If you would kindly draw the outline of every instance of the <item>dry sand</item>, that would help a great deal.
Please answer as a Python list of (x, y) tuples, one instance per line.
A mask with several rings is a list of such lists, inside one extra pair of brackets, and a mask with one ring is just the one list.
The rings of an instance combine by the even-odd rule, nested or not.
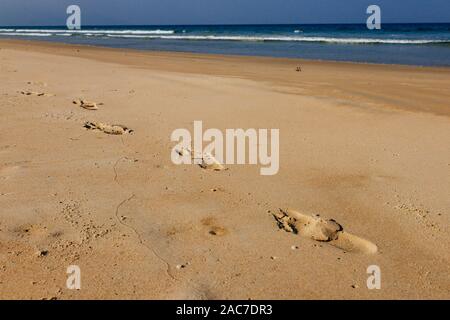
[[(371, 65), (265, 58), (143, 52), (18, 41), (1, 41), (0, 49), (0, 298), (62, 299), (125, 298), (153, 299), (180, 298), (207, 299), (313, 299), (450, 298), (450, 232), (450, 69)], [(170, 135), (175, 128), (192, 128), (193, 120), (201, 120), (208, 128), (280, 128), (280, 172), (274, 176), (260, 176), (259, 166), (233, 165), (226, 171), (208, 171), (196, 166), (177, 166), (172, 163)], [(81, 290), (66, 289), (67, 266), (78, 265), (81, 269)], [(368, 290), (366, 270), (371, 264), (381, 267), (381, 290)], [(78, 101), (89, 101), (83, 109)]]

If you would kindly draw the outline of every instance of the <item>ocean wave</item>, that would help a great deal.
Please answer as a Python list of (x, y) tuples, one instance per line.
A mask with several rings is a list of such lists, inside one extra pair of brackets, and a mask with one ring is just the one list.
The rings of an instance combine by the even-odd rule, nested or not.
[[(57, 34), (62, 33), (66, 33), (68, 32), (78, 34), (129, 34), (131, 35), (136, 34), (149, 35), (156, 34), (154, 35), (174, 34), (176, 30), (163, 30), (159, 29), (151, 30), (116, 30), (86, 29), (80, 30), (58, 29), (12, 29), (9, 31), (14, 31), (20, 33), (53, 33)], [(0, 31), (1, 32), (4, 30), (0, 29)]]
[(45, 37), (52, 36), (52, 34), (48, 33), (30, 33), (8, 32), (0, 32), (0, 36), (28, 36), (33, 37), (38, 36)]
[(272, 36), (268, 37), (262, 36), (230, 36), (198, 35), (180, 35), (166, 36), (144, 35), (119, 35), (108, 33), (107, 37), (134, 38), (161, 39), (184, 40), (206, 40), (239, 41), (266, 42), (274, 41), (285, 42), (316, 42), (331, 43), (354, 44), (417, 44), (450, 43), (450, 40), (420, 39), (391, 39), (369, 38), (343, 38), (321, 37), (300, 37), (278, 36)]
[(216, 41), (273, 42), (299, 42), (322, 43), (349, 44), (390, 44), (415, 45), (438, 44), (450, 44), (450, 39), (399, 39), (385, 38), (327, 37), (301, 36), (301, 30), (294, 30), (299, 32), (295, 36), (275, 35), (221, 35), (188, 34), (184, 31), (178, 34), (175, 30), (164, 30), (160, 29), (148, 30), (115, 30), (93, 29), (74, 30), (60, 29), (0, 29), (0, 36), (27, 36), (31, 37), (36, 36), (46, 37), (51, 36), (71, 36), (75, 35), (79, 36), (96, 37), (105, 36), (109, 37), (122, 38), (156, 39), (179, 40), (193, 40)]
[(99, 37), (106, 36), (106, 34), (98, 33), (99, 34), (95, 33), (86, 33), (82, 35), (88, 36)]

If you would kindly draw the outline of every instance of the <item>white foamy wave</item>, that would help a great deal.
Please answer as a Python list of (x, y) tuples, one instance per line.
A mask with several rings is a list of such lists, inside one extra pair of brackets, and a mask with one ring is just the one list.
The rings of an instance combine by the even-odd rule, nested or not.
[(348, 44), (420, 44), (443, 43), (448, 42), (448, 40), (443, 40), (421, 39), (389, 39), (367, 38), (339, 38), (317, 37), (304, 37), (300, 38), (295, 38), (295, 40), (287, 40), (290, 41), (315, 42), (339, 43)]
[[(108, 30), (94, 29), (92, 30), (88, 29), (78, 30), (56, 29), (17, 29), (14, 31), (18, 32), (49, 33), (53, 33), (57, 34), (62, 33), (67, 33), (67, 32), (79, 34), (137, 34), (150, 34), (148, 35), (155, 34), (157, 35), (162, 34), (173, 34), (176, 32), (173, 30), (163, 30), (159, 29), (153, 30)], [(13, 31), (15, 30), (10, 30)]]
[(278, 36), (274, 37), (254, 36), (235, 36), (193, 35), (180, 35), (166, 36), (144, 35), (119, 35), (108, 33), (107, 37), (136, 38), (159, 39), (186, 40), (211, 40), (234, 41), (251, 41), (255, 42), (262, 41), (260, 42), (269, 41), (294, 42), (320, 42), (331, 43), (354, 44), (421, 44), (444, 43), (450, 42), (447, 40), (426, 40), (414, 39), (410, 40), (402, 39), (388, 39), (366, 38), (340, 38), (318, 37), (298, 37)]
[(107, 34), (97, 33), (99, 34), (95, 33), (97, 34), (91, 33), (86, 33), (82, 35), (88, 36), (101, 37), (106, 35)]
[(20, 33), (65, 33), (69, 31), (70, 30), (64, 29), (60, 30), (52, 29), (15, 29), (15, 32)]
[(7, 36), (42, 36), (70, 36), (75, 35), (93, 37), (104, 37), (102, 36), (121, 38), (163, 39), (174, 40), (188, 40), (231, 41), (264, 42), (298, 42), (352, 44), (414, 44), (418, 45), (423, 44), (429, 44), (450, 43), (450, 40), (430, 39), (393, 39), (371, 38), (346, 38), (301, 36), (302, 30), (294, 30), (295, 36), (276, 36), (256, 35), (252, 36), (228, 35), (188, 35), (184, 29), (179, 35), (173, 30), (164, 30), (160, 29), (148, 30), (115, 30), (93, 29), (74, 30), (60, 29), (0, 29), (0, 35)]
[(0, 36), (28, 36), (33, 37), (37, 36), (46, 37), (53, 35), (49, 33), (28, 33), (10, 32), (6, 32), (4, 33), (0, 33)]
[(206, 36), (194, 35), (184, 36), (186, 35), (180, 36), (175, 35), (169, 36), (159, 35), (123, 35), (109, 34), (108, 32), (107, 36), (110, 37), (125, 38), (160, 39), (184, 40), (214, 40), (237, 41), (268, 41), (269, 38), (258, 37), (236, 36)]

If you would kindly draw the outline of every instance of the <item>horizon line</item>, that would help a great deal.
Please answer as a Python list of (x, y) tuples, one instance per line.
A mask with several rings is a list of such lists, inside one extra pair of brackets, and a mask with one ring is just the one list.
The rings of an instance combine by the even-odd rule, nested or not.
[[(364, 25), (367, 23), (361, 22), (353, 23), (273, 23), (267, 24), (263, 23), (249, 24), (110, 24), (104, 25), (100, 24), (90, 25), (92, 24), (87, 24), (81, 27), (112, 27), (121, 26), (144, 27), (184, 27), (188, 26), (191, 27), (214, 26), (280, 26), (291, 26), (324, 25)], [(66, 28), (66, 25), (0, 25), (1, 28), (7, 28), (30, 27), (59, 27)], [(384, 22), (383, 25), (410, 24), (450, 24), (450, 22)]]

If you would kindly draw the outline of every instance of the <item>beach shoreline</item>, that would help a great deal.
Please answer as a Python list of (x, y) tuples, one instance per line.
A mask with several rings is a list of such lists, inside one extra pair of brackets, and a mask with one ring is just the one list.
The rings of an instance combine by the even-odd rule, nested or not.
[(38, 39), (19, 39), (3, 37), (0, 40), (4, 45), (21, 46), (29, 44), (34, 44), (38, 45), (34, 49), (39, 50), (39, 48), (59, 48), (63, 47), (78, 48), (89, 48), (93, 49), (117, 51), (121, 52), (126, 51), (138, 53), (145, 53), (157, 55), (163, 55), (165, 54), (177, 56), (210, 57), (221, 59), (228, 58), (239, 58), (255, 60), (255, 59), (281, 61), (289, 62), (296, 61), (324, 63), (341, 64), (376, 66), (387, 66), (413, 68), (449, 69), (450, 66), (442, 65), (420, 65), (406, 64), (388, 63), (366, 62), (340, 60), (316, 59), (289, 57), (258, 55), (236, 54), (201, 53), (200, 52), (184, 51), (161, 50), (151, 49), (124, 48), (101, 45), (102, 44), (86, 44), (70, 43), (58, 41), (53, 41)]
[(448, 55), (448, 46), (450, 42), (447, 31), (450, 24), (394, 24), (384, 23), (382, 30), (369, 30), (366, 24), (318, 25), (254, 25), (152, 26), (84, 26), (80, 30), (69, 29), (65, 26), (56, 27), (19, 27), (11, 29), (0, 29), (0, 36), (19, 39), (41, 40), (53, 42), (123, 48), (130, 48), (149, 51), (188, 52), (202, 54), (278, 57), (312, 59), (323, 61), (348, 61), (352, 62), (433, 66), (450, 66)]
[[(0, 299), (29, 299), (352, 299), (448, 299), (450, 200), (450, 149), (450, 75), (448, 67), (419, 67), (294, 59), (129, 50), (45, 42), (0, 39), (0, 257)], [(205, 170), (195, 165), (177, 166), (171, 162), (171, 133), (178, 128), (191, 128), (197, 119), (210, 128), (275, 128), (280, 130), (280, 169), (275, 176), (261, 176), (256, 165), (233, 165), (221, 172)], [(292, 212), (297, 222), (317, 214), (326, 219), (334, 219), (353, 237), (345, 245), (318, 241), (289, 232), (282, 224)], [(380, 291), (366, 288), (368, 266), (380, 266), (383, 282)], [(80, 291), (66, 288), (67, 266), (80, 266), (82, 283)], [(124, 125), (122, 136), (86, 129), (86, 122)], [(80, 98), (96, 102), (96, 111), (81, 107)]]
[[(287, 58), (252, 56), (220, 55), (214, 54), (201, 54), (182, 52), (156, 51), (114, 48), (85, 45), (75, 45), (63, 43), (29, 40), (14, 40), (0, 40), (5, 48), (30, 48), (38, 52), (47, 53), (56, 52), (63, 55), (91, 59), (99, 61), (117, 63), (162, 71), (225, 76), (237, 77), (257, 81), (272, 81), (295, 89), (297, 78), (291, 74), (287, 78), (285, 73), (279, 74), (279, 69), (294, 68), (306, 64), (317, 74), (316, 81), (316, 91), (310, 93), (316, 96), (318, 91), (325, 96), (328, 88), (319, 86), (327, 80), (321, 76), (325, 68), (330, 72), (342, 72), (344, 83), (338, 89), (344, 96), (336, 97), (337, 90), (329, 97), (348, 99), (353, 93), (346, 89), (359, 81), (371, 82), (370, 77), (372, 72), (376, 77), (385, 73), (387, 78), (393, 74), (400, 75), (399, 80), (409, 79), (418, 75), (428, 76), (429, 74), (444, 79), (450, 67), (420, 66), (379, 64), (336, 61), (327, 61)], [(400, 96), (400, 100), (390, 104), (386, 103), (384, 107), (402, 108), (404, 110), (430, 112), (440, 115), (450, 115), (446, 101), (441, 101), (437, 104), (431, 99), (431, 103), (415, 103), (413, 98)], [(383, 83), (381, 88), (371, 87), (374, 95), (391, 99), (397, 99), (396, 95), (402, 95), (406, 92), (397, 83), (393, 82), (388, 86)], [(276, 65), (271, 74), (265, 73), (261, 67), (268, 64)], [(345, 84), (345, 73), (348, 69), (352, 71), (353, 81)], [(246, 63), (248, 71), (236, 68), (235, 63)], [(446, 82), (442, 87), (437, 88), (440, 93), (446, 89)], [(174, 59), (172, 64), (165, 62), (166, 58)], [(102, 53), (107, 51), (109, 55), (99, 57)], [(358, 89), (367, 91), (367, 86)], [(132, 62), (132, 57), (137, 62)], [(362, 98), (367, 99), (367, 94)], [(153, 59), (148, 61), (147, 57)], [(324, 73), (326, 77), (329, 73)], [(446, 93), (445, 98), (449, 97)]]

